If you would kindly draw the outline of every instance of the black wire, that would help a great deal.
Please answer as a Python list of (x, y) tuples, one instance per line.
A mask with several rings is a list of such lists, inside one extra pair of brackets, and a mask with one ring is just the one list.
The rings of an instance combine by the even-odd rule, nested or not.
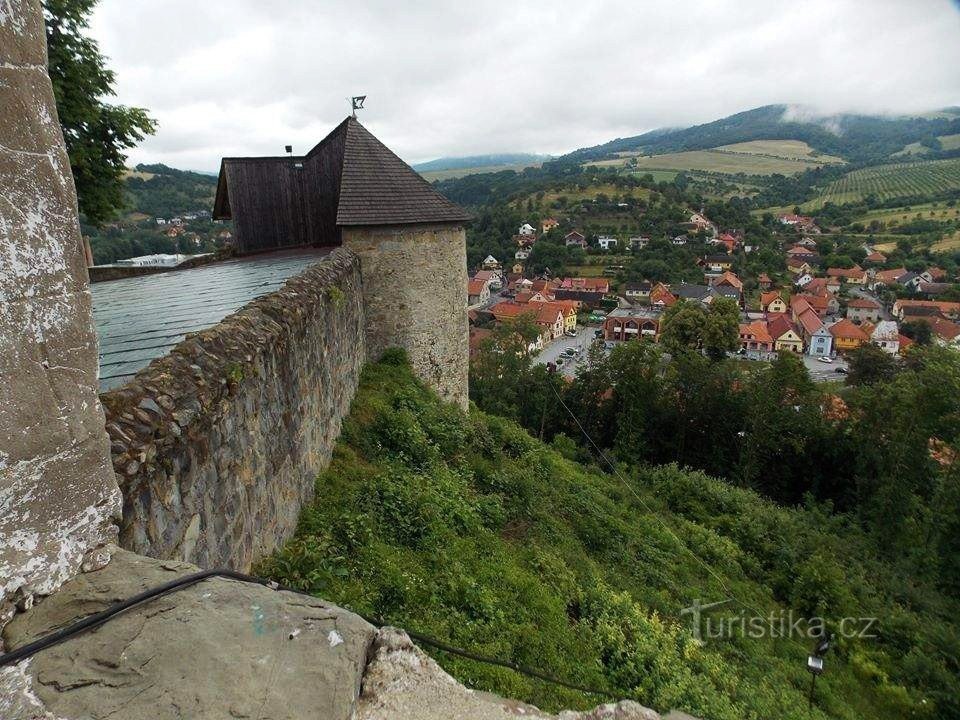
[[(0, 667), (19, 662), (43, 650), (59, 644), (71, 638), (102, 625), (114, 617), (140, 604), (191, 586), (211, 577), (222, 577), (262, 585), (275, 590), (281, 590), (310, 597), (314, 596), (269, 580), (225, 569), (211, 569), (183, 576), (164, 584), (154, 587), (114, 604), (99, 612), (82, 619), (8, 653), (0, 655)], [(477, 654), (416, 632), (405, 630), (406, 634), (413, 640), (451, 654), (484, 663), (499, 666), (556, 685), (581, 692), (616, 699), (609, 691), (574, 685), (523, 665), (500, 659)], [(391, 624), (381, 619), (359, 615), (366, 621), (380, 629)]]

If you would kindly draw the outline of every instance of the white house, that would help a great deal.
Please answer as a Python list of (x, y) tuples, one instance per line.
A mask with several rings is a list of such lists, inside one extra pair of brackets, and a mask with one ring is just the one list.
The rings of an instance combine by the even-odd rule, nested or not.
[(520, 235), (529, 236), (537, 234), (535, 228), (528, 223), (524, 223), (524, 224), (520, 226), (518, 233)]
[(646, 237), (633, 237), (628, 240), (628, 248), (644, 249), (650, 242), (650, 238)]
[(871, 341), (884, 351), (892, 355), (897, 355), (899, 351), (899, 329), (897, 323), (891, 320), (883, 320), (878, 322), (871, 334)]
[(598, 239), (598, 243), (601, 248), (605, 250), (609, 250), (617, 247), (618, 242), (617, 238), (612, 237), (608, 236), (600, 236)]
[(672, 245), (679, 246), (686, 245), (688, 241), (687, 235), (680, 235), (675, 237), (671, 241)]
[(482, 262), (482, 268), (490, 270), (501, 268), (501, 264), (492, 255), (488, 255)]
[(809, 273), (802, 273), (795, 282), (795, 286), (802, 288), (811, 282), (815, 278)]
[(515, 260), (524, 260), (528, 259), (530, 255), (530, 251), (526, 248), (522, 248), (517, 250), (515, 254)]

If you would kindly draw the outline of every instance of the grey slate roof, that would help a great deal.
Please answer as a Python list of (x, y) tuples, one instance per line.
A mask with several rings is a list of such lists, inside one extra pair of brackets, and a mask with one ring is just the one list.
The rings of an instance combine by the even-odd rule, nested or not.
[(430, 184), (384, 145), (355, 119), (349, 117), (341, 127), (346, 134), (337, 218), (337, 224), (343, 226), (449, 222), (465, 222), (471, 219), (471, 215), (433, 189)]

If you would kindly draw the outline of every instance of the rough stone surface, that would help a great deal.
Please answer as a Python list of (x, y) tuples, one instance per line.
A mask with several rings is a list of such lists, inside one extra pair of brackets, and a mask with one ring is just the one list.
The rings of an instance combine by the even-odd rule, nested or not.
[(0, 4), (0, 624), (9, 616), (12, 602), (27, 607), (35, 594), (48, 594), (81, 569), (86, 555), (88, 566), (104, 562), (106, 557), (95, 551), (117, 536), (112, 520), (119, 514), (120, 497), (110, 462), (109, 441), (103, 429), (103, 413), (97, 397), (97, 355), (73, 183), (46, 66), (45, 40), (40, 0), (3, 0)]
[[(146, 720), (182, 718), (317, 718), (346, 720), (352, 716), (369, 647), (376, 630), (356, 615), (320, 600), (217, 577), (138, 606), (97, 629), (40, 652), (16, 666), (0, 672), (31, 682), (21, 694), (0, 698), (0, 716), (7, 720), (38, 717)], [(118, 550), (107, 568), (75, 577), (55, 594), (9, 624), (3, 635), (12, 648), (144, 590), (197, 570), (189, 564), (145, 558)]]
[(363, 291), (367, 317), (367, 344), (370, 360), (376, 360), (388, 347), (397, 346), (406, 349), (415, 373), (445, 399), (467, 408), (468, 358), (468, 331), (466, 286), (467, 282), (464, 227), (455, 225), (346, 227), (342, 231), (342, 245), (360, 256), (363, 276)]
[(244, 570), (291, 536), (302, 507), (313, 498), (316, 475), (326, 467), (358, 384), (366, 353), (359, 258), (343, 249), (336, 250), (274, 292), (256, 300), (212, 328), (190, 336), (166, 355), (139, 372), (129, 384), (103, 394), (114, 465), (119, 476), (124, 501), (120, 540), (123, 547), (148, 556), (185, 560), (209, 568), (223, 566)]
[(512, 720), (519, 718), (556, 718), (560, 720), (661, 720), (657, 713), (632, 701), (605, 704), (585, 712), (564, 711), (558, 716), (549, 715), (530, 705), (514, 700), (506, 700), (491, 694), (467, 689), (445, 672), (427, 655), (413, 644), (404, 631), (393, 628), (382, 628), (371, 647), (370, 659), (363, 677), (362, 690), (357, 708), (357, 720)]

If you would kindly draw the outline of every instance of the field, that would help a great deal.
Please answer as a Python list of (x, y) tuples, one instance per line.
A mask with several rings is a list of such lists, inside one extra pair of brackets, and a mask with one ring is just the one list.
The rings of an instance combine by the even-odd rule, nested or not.
[(778, 173), (788, 175), (825, 164), (842, 163), (842, 159), (827, 155), (819, 155), (804, 142), (793, 140), (760, 140), (723, 146), (712, 149), (671, 153), (656, 155), (644, 155), (637, 153), (621, 153), (618, 158), (594, 162), (588, 164), (603, 167), (626, 167), (642, 172), (649, 170), (701, 171), (733, 175), (741, 173), (752, 175), (766, 175)]
[[(602, 194), (611, 199), (627, 196), (638, 198), (648, 198), (651, 192), (644, 188), (618, 188), (610, 183), (604, 184), (591, 185), (583, 189), (572, 187), (545, 192), (539, 203), (539, 208), (551, 208), (554, 202), (561, 197), (566, 198), (569, 205), (584, 200), (592, 200)], [(525, 206), (528, 199), (533, 199), (536, 205), (538, 202), (534, 196), (530, 198), (524, 197), (516, 201), (518, 207)]]
[(542, 163), (522, 163), (518, 164), (499, 165), (480, 167), (429, 171), (418, 173), (423, 177), (430, 182), (464, 177), (470, 175), (484, 173), (494, 173), (506, 170), (511, 170), (519, 172), (528, 167), (539, 167)]
[(882, 200), (911, 195), (925, 195), (948, 189), (960, 188), (960, 158), (922, 162), (901, 162), (855, 170), (827, 186), (819, 197), (800, 206), (805, 210), (816, 210), (828, 202), (841, 204), (860, 200), (871, 194)]
[[(913, 155), (924, 155), (930, 152), (930, 149), (922, 145), (918, 141), (907, 145), (901, 150), (893, 155), (893, 157)], [(941, 143), (942, 150), (952, 150), (960, 148), (960, 134), (938, 136), (938, 139)]]
[(874, 221), (883, 222), (888, 228), (919, 219), (942, 221), (954, 220), (960, 218), (960, 207), (948, 207), (945, 202), (933, 202), (902, 207), (873, 210), (857, 217), (856, 222), (866, 225)]

